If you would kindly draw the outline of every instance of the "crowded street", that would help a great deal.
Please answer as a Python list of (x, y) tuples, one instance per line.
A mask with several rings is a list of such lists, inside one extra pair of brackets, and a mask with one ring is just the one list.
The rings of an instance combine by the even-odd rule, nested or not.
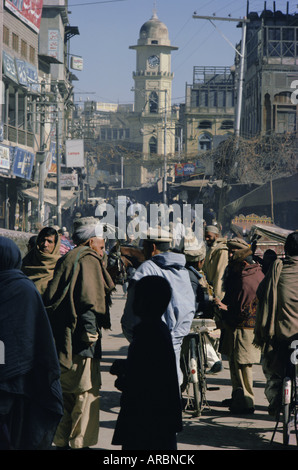
[(289, 1), (237, 0), (228, 1), (108, 0), (73, 2), (69, 0), (0, 0), (0, 450), (36, 451), (68, 451), (75, 461), (79, 450), (91, 450), (97, 464), (135, 466), (139, 464), (201, 464), (197, 451), (251, 451), (298, 450), (298, 4)]
[[(267, 411), (268, 403), (264, 394), (265, 378), (260, 364), (253, 367), (255, 398), (255, 413), (251, 416), (245, 415), (233, 416), (228, 409), (220, 406), (221, 401), (230, 397), (231, 391), (229, 367), (227, 360), (223, 360), (224, 367), (222, 371), (216, 374), (207, 375), (207, 399), (210, 408), (205, 408), (201, 417), (191, 418), (187, 413), (183, 413), (183, 430), (178, 436), (178, 451), (185, 451), (190, 452), (202, 450), (210, 451), (225, 450), (297, 450), (295, 435), (291, 435), (289, 447), (282, 446), (282, 426), (280, 422), (272, 443), (271, 442), (276, 423), (273, 418), (269, 416)], [(98, 444), (92, 448), (103, 450), (120, 451), (120, 447), (111, 444), (115, 425), (119, 411), (120, 393), (114, 386), (115, 378), (109, 371), (112, 364), (115, 359), (126, 357), (128, 344), (122, 333), (120, 322), (124, 307), (125, 299), (121, 286), (117, 286), (117, 290), (113, 295), (113, 303), (111, 312), (112, 322), (112, 327), (110, 331), (104, 331), (102, 340), (103, 354), (101, 365), (102, 375), (102, 386), (100, 396), (100, 427)], [(160, 400), (166, 400), (166, 397), (160, 396)], [(158, 386), (156, 391), (158, 395)]]

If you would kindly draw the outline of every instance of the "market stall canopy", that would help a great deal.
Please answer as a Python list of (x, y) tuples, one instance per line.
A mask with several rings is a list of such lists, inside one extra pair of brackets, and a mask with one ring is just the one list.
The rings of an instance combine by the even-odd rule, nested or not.
[[(63, 209), (69, 208), (76, 200), (79, 193), (78, 191), (68, 190), (61, 190), (61, 205)], [(56, 206), (57, 204), (57, 193), (56, 189), (44, 188), (44, 202), (51, 205)], [(22, 191), (23, 195), (31, 199), (39, 200), (38, 187), (32, 187)]]
[[(261, 206), (266, 206), (271, 205), (271, 193), (270, 182), (268, 182), (232, 202), (223, 208), (231, 215), (235, 214), (246, 208), (251, 208)], [(279, 178), (272, 181), (273, 204), (292, 201), (298, 201), (298, 173), (288, 177)]]
[(284, 229), (274, 225), (259, 224), (255, 224), (251, 229), (250, 233), (250, 237), (251, 239), (256, 235), (267, 238), (274, 241), (279, 242), (284, 244), (288, 235), (293, 232), (290, 230)]

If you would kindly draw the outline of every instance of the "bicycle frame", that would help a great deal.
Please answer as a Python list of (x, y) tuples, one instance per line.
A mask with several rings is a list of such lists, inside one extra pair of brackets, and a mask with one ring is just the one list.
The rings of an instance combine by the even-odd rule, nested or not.
[(282, 383), (282, 399), (281, 408), (273, 435), (271, 441), (272, 443), (280, 418), (282, 414), (283, 436), (283, 444), (288, 446), (292, 421), (292, 417), (294, 417), (294, 425), (296, 437), (296, 445), (298, 446), (297, 414), (298, 412), (298, 340), (293, 340), (289, 346), (289, 360), (285, 370), (285, 376)]
[(182, 360), (183, 358), (185, 372), (187, 376), (186, 381), (185, 388), (189, 394), (190, 385), (192, 385), (193, 393), (193, 400), (188, 397), (188, 402), (193, 401), (193, 405), (192, 407), (193, 411), (192, 416), (200, 416), (205, 406), (209, 406), (206, 399), (206, 393), (207, 387), (206, 382), (205, 371), (207, 366), (206, 361), (204, 334), (206, 330), (205, 320), (199, 320), (195, 319), (192, 326), (192, 330), (185, 339), (186, 348), (182, 355)]

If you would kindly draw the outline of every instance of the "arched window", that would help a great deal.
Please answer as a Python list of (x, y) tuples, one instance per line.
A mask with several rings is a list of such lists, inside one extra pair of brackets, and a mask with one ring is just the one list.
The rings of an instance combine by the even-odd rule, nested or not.
[(204, 151), (209, 150), (211, 149), (212, 143), (212, 137), (208, 134), (205, 133), (199, 136), (198, 145), (198, 150)]
[(158, 111), (158, 96), (156, 92), (151, 92), (149, 96), (149, 107), (150, 113), (157, 113)]
[(157, 154), (157, 139), (155, 137), (151, 137), (149, 141), (149, 153), (152, 154)]

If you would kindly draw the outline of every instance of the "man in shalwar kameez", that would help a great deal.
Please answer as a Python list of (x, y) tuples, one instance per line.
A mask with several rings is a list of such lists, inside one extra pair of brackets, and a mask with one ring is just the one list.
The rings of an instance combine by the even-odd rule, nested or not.
[(105, 244), (102, 234), (98, 237), (98, 219), (87, 217), (76, 220), (74, 226), (73, 240), (77, 247), (67, 253), (57, 264), (53, 278), (46, 291), (44, 299), (52, 327), (61, 368), (61, 380), (64, 402), (64, 415), (58, 427), (55, 437), (54, 442), (58, 449), (65, 449), (69, 448), (78, 449), (87, 448), (97, 444), (99, 429), (99, 391), (101, 384), (100, 368), (101, 346), (101, 326), (106, 327), (107, 305), (106, 298), (114, 287), (113, 283), (103, 264), (103, 259)]

